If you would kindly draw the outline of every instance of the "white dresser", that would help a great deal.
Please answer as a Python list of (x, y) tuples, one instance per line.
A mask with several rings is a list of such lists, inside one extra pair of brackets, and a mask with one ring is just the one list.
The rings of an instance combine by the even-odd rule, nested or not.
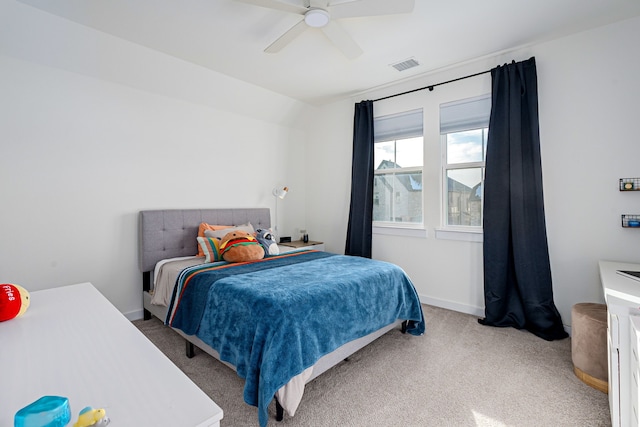
[(631, 315), (630, 319), (631, 335), (630, 333), (631, 358), (631, 365), (630, 367), (632, 379), (631, 384), (631, 403), (630, 403), (632, 410), (632, 425), (636, 426), (640, 425), (640, 407), (639, 402), (640, 392), (640, 365), (639, 361), (640, 335), (640, 316)]
[(111, 421), (109, 427), (128, 426), (179, 426), (218, 427), (224, 412), (159, 350), (89, 282), (47, 290), (32, 292), (30, 306), (22, 317), (0, 323), (0, 365), (2, 369), (0, 384), (0, 426), (12, 426), (14, 414), (20, 409), (45, 395), (68, 397), (72, 415), (70, 426), (76, 421), (79, 411), (85, 407), (104, 408)]
[(606, 261), (600, 261), (599, 265), (602, 284), (608, 312), (608, 354), (609, 398), (612, 426), (616, 427), (639, 426), (638, 409), (638, 337), (637, 332), (640, 328), (640, 309), (640, 281), (625, 277), (617, 273), (618, 270), (640, 271), (640, 264), (635, 264)]

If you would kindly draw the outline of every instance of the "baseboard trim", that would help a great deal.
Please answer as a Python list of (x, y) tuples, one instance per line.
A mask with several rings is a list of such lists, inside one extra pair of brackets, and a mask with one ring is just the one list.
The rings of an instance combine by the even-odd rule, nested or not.
[[(484, 318), (484, 307), (478, 307), (454, 302), (425, 296), (420, 294), (419, 296), (421, 303), (433, 306), (463, 313), (479, 317), (480, 318)], [(571, 326), (569, 325), (563, 324), (563, 328), (571, 337)]]
[(141, 310), (130, 311), (132, 312), (123, 313), (123, 314), (128, 320), (132, 321), (142, 319), (143, 317), (144, 309), (139, 309)]
[(479, 317), (484, 317), (484, 308), (454, 302), (425, 296), (420, 294), (419, 296), (421, 303), (433, 306), (463, 313)]

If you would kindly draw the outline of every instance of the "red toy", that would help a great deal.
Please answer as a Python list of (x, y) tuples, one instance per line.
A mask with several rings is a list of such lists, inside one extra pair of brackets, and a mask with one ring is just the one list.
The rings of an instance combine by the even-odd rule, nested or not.
[(28, 291), (19, 285), (11, 284), (0, 284), (0, 322), (12, 319), (22, 315), (28, 309), (30, 302), (30, 296)]

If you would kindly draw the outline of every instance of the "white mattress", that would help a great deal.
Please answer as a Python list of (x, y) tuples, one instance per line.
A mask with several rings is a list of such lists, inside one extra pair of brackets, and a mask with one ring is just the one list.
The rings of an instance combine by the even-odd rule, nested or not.
[(151, 304), (163, 306), (168, 306), (170, 302), (173, 290), (175, 286), (176, 280), (180, 272), (185, 268), (194, 265), (203, 264), (205, 260), (205, 256), (190, 256), (188, 257), (181, 257), (162, 260), (157, 263), (154, 270), (153, 284), (154, 283), (152, 294)]

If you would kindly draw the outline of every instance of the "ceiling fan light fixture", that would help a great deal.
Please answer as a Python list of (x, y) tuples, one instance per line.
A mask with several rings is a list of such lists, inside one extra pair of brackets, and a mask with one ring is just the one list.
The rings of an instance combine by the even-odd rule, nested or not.
[(329, 23), (330, 19), (330, 14), (326, 10), (320, 9), (311, 9), (305, 14), (304, 18), (305, 22), (308, 26), (316, 28), (320, 28), (325, 26)]

